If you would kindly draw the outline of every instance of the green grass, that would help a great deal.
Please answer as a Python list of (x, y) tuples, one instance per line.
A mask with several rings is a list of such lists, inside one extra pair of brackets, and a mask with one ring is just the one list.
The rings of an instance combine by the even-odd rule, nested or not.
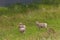
[[(60, 34), (59, 33), (60, 33), (60, 6), (57, 7), (56, 6), (51, 6), (51, 5), (40, 5), (40, 9), (39, 10), (33, 10), (33, 11), (30, 11), (24, 14), (21, 13), (14, 13), (13, 11), (12, 13), (11, 12), (6, 12), (6, 10), (9, 10), (6, 8), (6, 9), (4, 8), (2, 9), (0, 8), (0, 10), (5, 11), (6, 13), (5, 14), (4, 13), (0, 15), (0, 40), (37, 40), (39, 39), (42, 40), (44, 37), (43, 36), (49, 36), (46, 34), (46, 29), (40, 29), (39, 31), (35, 23), (35, 21), (46, 22), (48, 23), (48, 27), (53, 28), (56, 31), (56, 35), (52, 36), (52, 38), (54, 38), (54, 39), (51, 39), (51, 37), (47, 38), (47, 40), (50, 40), (51, 39), (51, 40), (59, 40), (60, 39), (59, 37), (60, 37)], [(19, 30), (18, 30), (18, 25), (20, 22), (23, 22), (26, 25), (26, 33), (25, 34), (22, 34), (19, 32)], [(54, 37), (56, 36), (56, 39)], [(11, 13), (11, 16), (10, 13)], [(13, 13), (13, 14), (12, 14)], [(45, 33), (45, 34), (44, 34)]]

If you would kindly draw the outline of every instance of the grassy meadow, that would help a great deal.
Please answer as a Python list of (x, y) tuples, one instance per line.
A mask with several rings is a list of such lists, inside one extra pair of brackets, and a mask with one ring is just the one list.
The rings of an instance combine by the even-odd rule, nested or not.
[[(14, 9), (12, 8), (13, 9), (9, 8), (11, 9), (4, 7), (0, 7), (0, 40), (60, 40), (60, 5), (57, 6), (53, 5), (43, 5), (43, 4), (39, 6), (39, 9), (31, 10), (29, 10), (29, 9), (25, 12), (22, 11), (21, 13), (19, 8), (17, 5)], [(43, 28), (39, 30), (38, 29), (35, 23), (35, 21), (46, 22), (48, 24), (48, 28), (53, 28), (54, 29), (56, 33), (55, 32), (54, 37), (52, 33), (49, 35), (45, 32), (48, 31), (44, 28)], [(20, 33), (18, 28), (18, 24), (21, 22), (23, 22), (26, 26), (26, 30), (25, 34)], [(25, 11), (24, 8), (23, 10)], [(22, 14), (22, 12), (23, 12), (23, 13)]]

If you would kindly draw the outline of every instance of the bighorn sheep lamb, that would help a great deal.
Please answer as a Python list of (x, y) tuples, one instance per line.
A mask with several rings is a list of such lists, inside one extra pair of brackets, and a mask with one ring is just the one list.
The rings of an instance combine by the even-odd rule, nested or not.
[(47, 23), (41, 23), (37, 21), (36, 22), (36, 26), (37, 24), (38, 28), (47, 28)]
[(22, 33), (24, 33), (26, 29), (25, 30), (26, 26), (24, 24), (20, 23), (19, 26), (19, 31)]

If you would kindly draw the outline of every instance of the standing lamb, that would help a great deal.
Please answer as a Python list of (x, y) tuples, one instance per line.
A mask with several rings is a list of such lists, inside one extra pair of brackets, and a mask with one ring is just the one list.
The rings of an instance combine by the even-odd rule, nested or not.
[(26, 28), (25, 30), (26, 26), (22, 23), (20, 23), (19, 26), (19, 30), (21, 33), (25, 33), (25, 32)]
[(37, 21), (36, 22), (36, 26), (37, 24), (38, 28), (47, 28), (47, 23), (41, 23)]

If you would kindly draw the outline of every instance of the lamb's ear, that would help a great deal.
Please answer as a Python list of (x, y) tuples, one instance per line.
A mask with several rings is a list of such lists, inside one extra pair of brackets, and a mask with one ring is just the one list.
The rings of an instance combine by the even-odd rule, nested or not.
[(39, 21), (34, 22), (37, 23), (39, 23)]
[(26, 25), (23, 26), (26, 28)]

